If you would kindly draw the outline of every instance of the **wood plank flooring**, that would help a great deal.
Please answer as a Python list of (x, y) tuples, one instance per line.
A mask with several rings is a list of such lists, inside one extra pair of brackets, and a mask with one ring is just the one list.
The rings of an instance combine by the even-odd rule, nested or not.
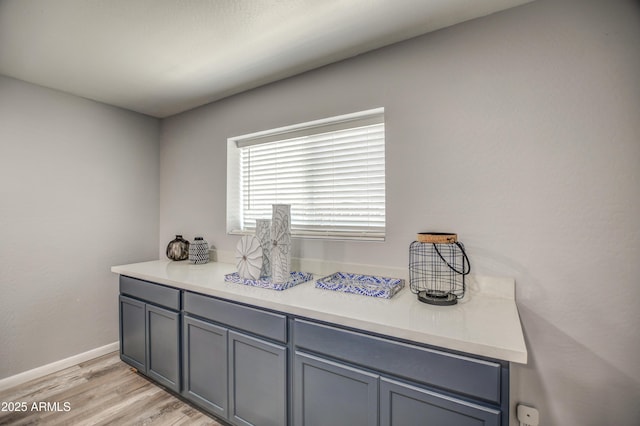
[[(205, 425), (222, 426), (222, 424), (132, 370), (120, 360), (118, 352), (114, 352), (4, 391), (0, 392), (0, 425), (147, 425), (178, 426), (182, 425), (197, 426)], [(16, 412), (17, 408), (27, 410)]]

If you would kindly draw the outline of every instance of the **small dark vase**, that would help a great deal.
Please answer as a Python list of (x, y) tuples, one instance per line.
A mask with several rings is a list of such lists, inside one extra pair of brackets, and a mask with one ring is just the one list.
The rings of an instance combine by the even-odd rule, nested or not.
[(182, 238), (182, 235), (176, 235), (176, 238), (169, 243), (166, 250), (166, 254), (169, 259), (179, 261), (188, 259), (189, 255), (189, 248), (190, 242)]

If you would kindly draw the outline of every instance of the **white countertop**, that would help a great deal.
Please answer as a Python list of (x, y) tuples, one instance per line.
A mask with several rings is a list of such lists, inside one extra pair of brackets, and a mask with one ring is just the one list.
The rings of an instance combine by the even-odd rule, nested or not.
[[(519, 363), (527, 363), (527, 353), (520, 321), (514, 297), (514, 282), (510, 279), (469, 278), (469, 290), (462, 301), (452, 306), (433, 306), (420, 302), (410, 290), (408, 281), (404, 289), (390, 299), (383, 299), (314, 288), (314, 280), (286, 290), (278, 291), (237, 284), (224, 281), (224, 275), (236, 271), (235, 264), (212, 262), (202, 265), (194, 265), (184, 261), (159, 260), (111, 267), (112, 272), (259, 307), (319, 320), (458, 351)], [(313, 276), (318, 280), (322, 275)]]

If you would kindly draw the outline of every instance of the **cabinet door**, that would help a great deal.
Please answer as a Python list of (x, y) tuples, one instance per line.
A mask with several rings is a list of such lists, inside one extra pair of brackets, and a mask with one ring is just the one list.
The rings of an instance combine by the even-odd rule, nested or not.
[(411, 426), (420, 425), (431, 426), (500, 426), (500, 411), (447, 396), (382, 377), (380, 387), (380, 406), (381, 426)]
[(170, 389), (179, 392), (180, 390), (180, 360), (179, 356), (180, 338), (180, 318), (179, 313), (147, 304), (146, 306), (147, 350), (147, 375), (151, 378), (164, 385)]
[(295, 357), (293, 398), (294, 410), (294, 424), (298, 426), (331, 426), (335, 425), (364, 426), (378, 426), (378, 375), (335, 362), (296, 351)]
[(120, 353), (121, 359), (137, 369), (142, 373), (146, 373), (146, 343), (145, 312), (145, 303), (123, 296), (119, 296), (120, 316)]
[(183, 382), (184, 386), (183, 395), (188, 399), (215, 415), (226, 418), (228, 414), (228, 381), (227, 372), (228, 362), (227, 339), (228, 329), (186, 316), (183, 319)]
[(229, 371), (230, 413), (229, 420), (235, 424), (244, 425), (271, 426), (282, 426), (287, 424), (287, 400), (286, 379), (287, 351), (286, 347), (238, 333), (229, 330)]

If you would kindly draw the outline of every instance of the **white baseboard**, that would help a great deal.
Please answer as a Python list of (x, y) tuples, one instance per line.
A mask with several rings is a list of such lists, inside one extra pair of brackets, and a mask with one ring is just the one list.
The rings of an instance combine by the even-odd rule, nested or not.
[(110, 344), (87, 351), (52, 363), (5, 378), (0, 380), (0, 392), (10, 388), (64, 369), (75, 365), (101, 356), (119, 350), (119, 342), (115, 342)]

